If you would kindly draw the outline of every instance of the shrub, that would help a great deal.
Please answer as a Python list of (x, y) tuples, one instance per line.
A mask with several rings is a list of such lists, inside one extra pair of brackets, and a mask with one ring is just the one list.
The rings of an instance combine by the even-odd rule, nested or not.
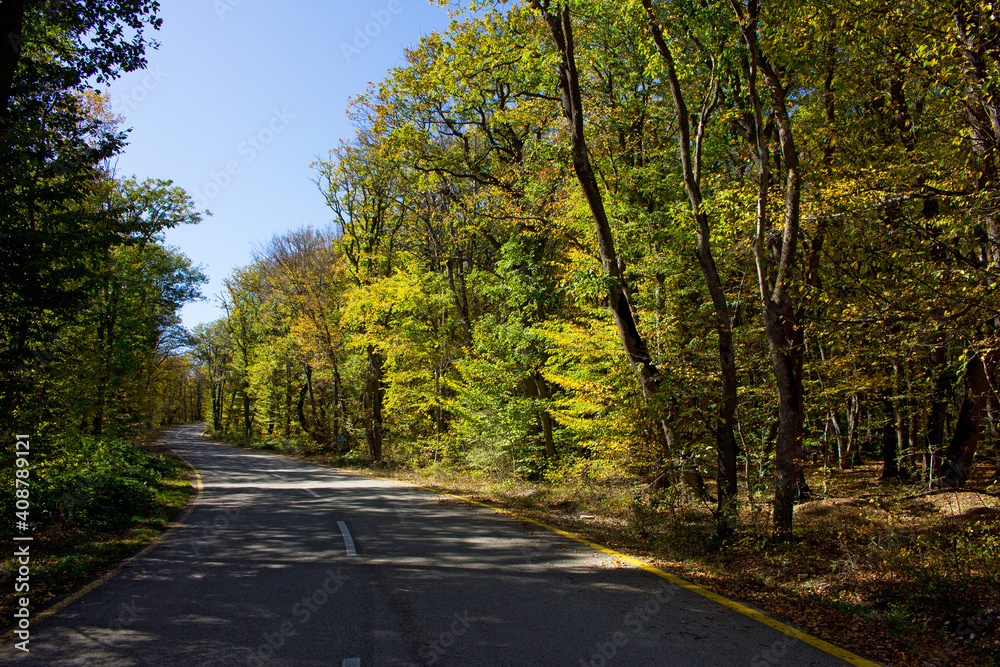
[[(137, 445), (112, 438), (99, 438), (87, 436), (70, 436), (50, 437), (40, 435), (32, 439), (32, 452), (29, 481), (30, 499), (29, 522), (35, 529), (66, 523), (104, 528), (120, 528), (128, 525), (151, 510), (156, 500), (155, 485), (166, 477), (176, 474), (179, 464), (165, 457), (152, 453)], [(0, 499), (0, 510), (8, 516), (14, 516), (15, 506), (13, 466), (7, 466), (2, 478), (4, 490)], [(9, 533), (11, 527), (5, 526), (2, 532)]]

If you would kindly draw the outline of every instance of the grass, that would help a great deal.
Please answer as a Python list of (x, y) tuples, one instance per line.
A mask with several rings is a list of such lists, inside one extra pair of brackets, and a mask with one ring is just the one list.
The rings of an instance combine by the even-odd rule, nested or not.
[[(31, 553), (30, 596), (32, 614), (36, 614), (56, 598), (71, 592), (137, 551), (168, 527), (185, 506), (193, 490), (187, 469), (179, 464), (169, 467), (170, 473), (150, 485), (154, 494), (154, 503), (139, 519), (127, 526), (110, 527), (90, 524), (83, 522), (59, 522), (32, 531)], [(13, 581), (19, 565), (14, 558), (6, 557), (0, 564), (0, 581), (4, 582), (0, 596), (0, 614), (4, 620), (4, 627), (8, 629), (17, 598), (25, 593), (14, 593)]]

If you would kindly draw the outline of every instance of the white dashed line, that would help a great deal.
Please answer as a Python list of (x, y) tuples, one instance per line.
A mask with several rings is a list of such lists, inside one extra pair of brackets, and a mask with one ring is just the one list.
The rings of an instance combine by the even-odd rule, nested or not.
[(304, 489), (318, 499), (319, 498), (322, 497), (321, 496), (312, 490), (308, 488)]
[(342, 667), (361, 667), (361, 658), (345, 658), (342, 662)]
[[(357, 556), (354, 543), (350, 533), (344, 521), (337, 521), (338, 525), (342, 533), (345, 544), (347, 555), (352, 556)], [(360, 657), (358, 661), (357, 665), (360, 665)], [(346, 658), (345, 663), (346, 665)]]

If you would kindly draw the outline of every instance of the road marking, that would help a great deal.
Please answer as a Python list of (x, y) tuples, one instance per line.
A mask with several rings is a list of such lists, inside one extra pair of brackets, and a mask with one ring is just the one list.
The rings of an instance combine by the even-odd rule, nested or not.
[[(181, 435), (192, 429), (199, 428), (197, 427), (201, 425), (192, 425), (194, 426), (189, 426), (181, 429), (174, 434), (173, 439), (180, 439)], [(204, 435), (206, 429), (203, 429), (200, 435)]]
[(304, 489), (315, 497), (320, 498), (321, 496), (312, 490), (308, 488)]
[[(337, 521), (338, 525), (342, 533), (345, 544), (347, 555), (352, 556), (357, 556), (354, 543), (350, 533), (344, 521)], [(360, 658), (359, 660), (358, 665), (360, 665)]]
[[(495, 511), (543, 528), (631, 564), (682, 587), (694, 593), (712, 600), (732, 610), (858, 667), (882, 667), (877, 663), (870, 661), (826, 641), (813, 636), (754, 610), (635, 558), (631, 557), (568, 532), (533, 519), (521, 516), (513, 512), (461, 496), (440, 491), (409, 482), (384, 478), (354, 470), (329, 468), (345, 474), (367, 477), (391, 484), (401, 484), (446, 496)], [(35, 616), (39, 620), (55, 613), (116, 574), (118, 570), (114, 570), (55, 606)], [(348, 555), (356, 556), (353, 541), (344, 521), (337, 521), (344, 538)], [(165, 532), (128, 561), (134, 560), (148, 551), (181, 523), (183, 515)], [(360, 658), (344, 659), (341, 667), (360, 667)], [(191, 467), (195, 474), (197, 494), (194, 500), (198, 500), (201, 494), (201, 479), (196, 470)], [(3, 642), (13, 636), (13, 628), (0, 638)], [(189, 513), (194, 502), (189, 502), (184, 514)], [(226, 443), (215, 443), (227, 445), (237, 450), (242, 448)], [(280, 454), (270, 454), (294, 460), (290, 457)]]
[(276, 473), (272, 473), (272, 474), (280, 479), (285, 480), (287, 479), (285, 477), (281, 475)]

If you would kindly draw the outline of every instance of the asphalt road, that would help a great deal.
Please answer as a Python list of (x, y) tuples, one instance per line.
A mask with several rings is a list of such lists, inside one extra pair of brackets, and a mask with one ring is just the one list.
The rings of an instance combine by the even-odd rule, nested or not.
[(203, 441), (198, 426), (168, 431), (163, 440), (201, 473), (204, 490), (181, 526), (119, 574), (54, 615), (31, 625), (30, 654), (14, 650), (11, 639), (0, 649), (0, 661), (29, 665), (285, 665), (351, 667), (422, 665), (461, 666), (545, 665), (575, 667), (670, 665), (831, 666), (847, 663), (715, 602), (581, 544), (490, 510), (404, 485), (353, 475), (282, 457)]

